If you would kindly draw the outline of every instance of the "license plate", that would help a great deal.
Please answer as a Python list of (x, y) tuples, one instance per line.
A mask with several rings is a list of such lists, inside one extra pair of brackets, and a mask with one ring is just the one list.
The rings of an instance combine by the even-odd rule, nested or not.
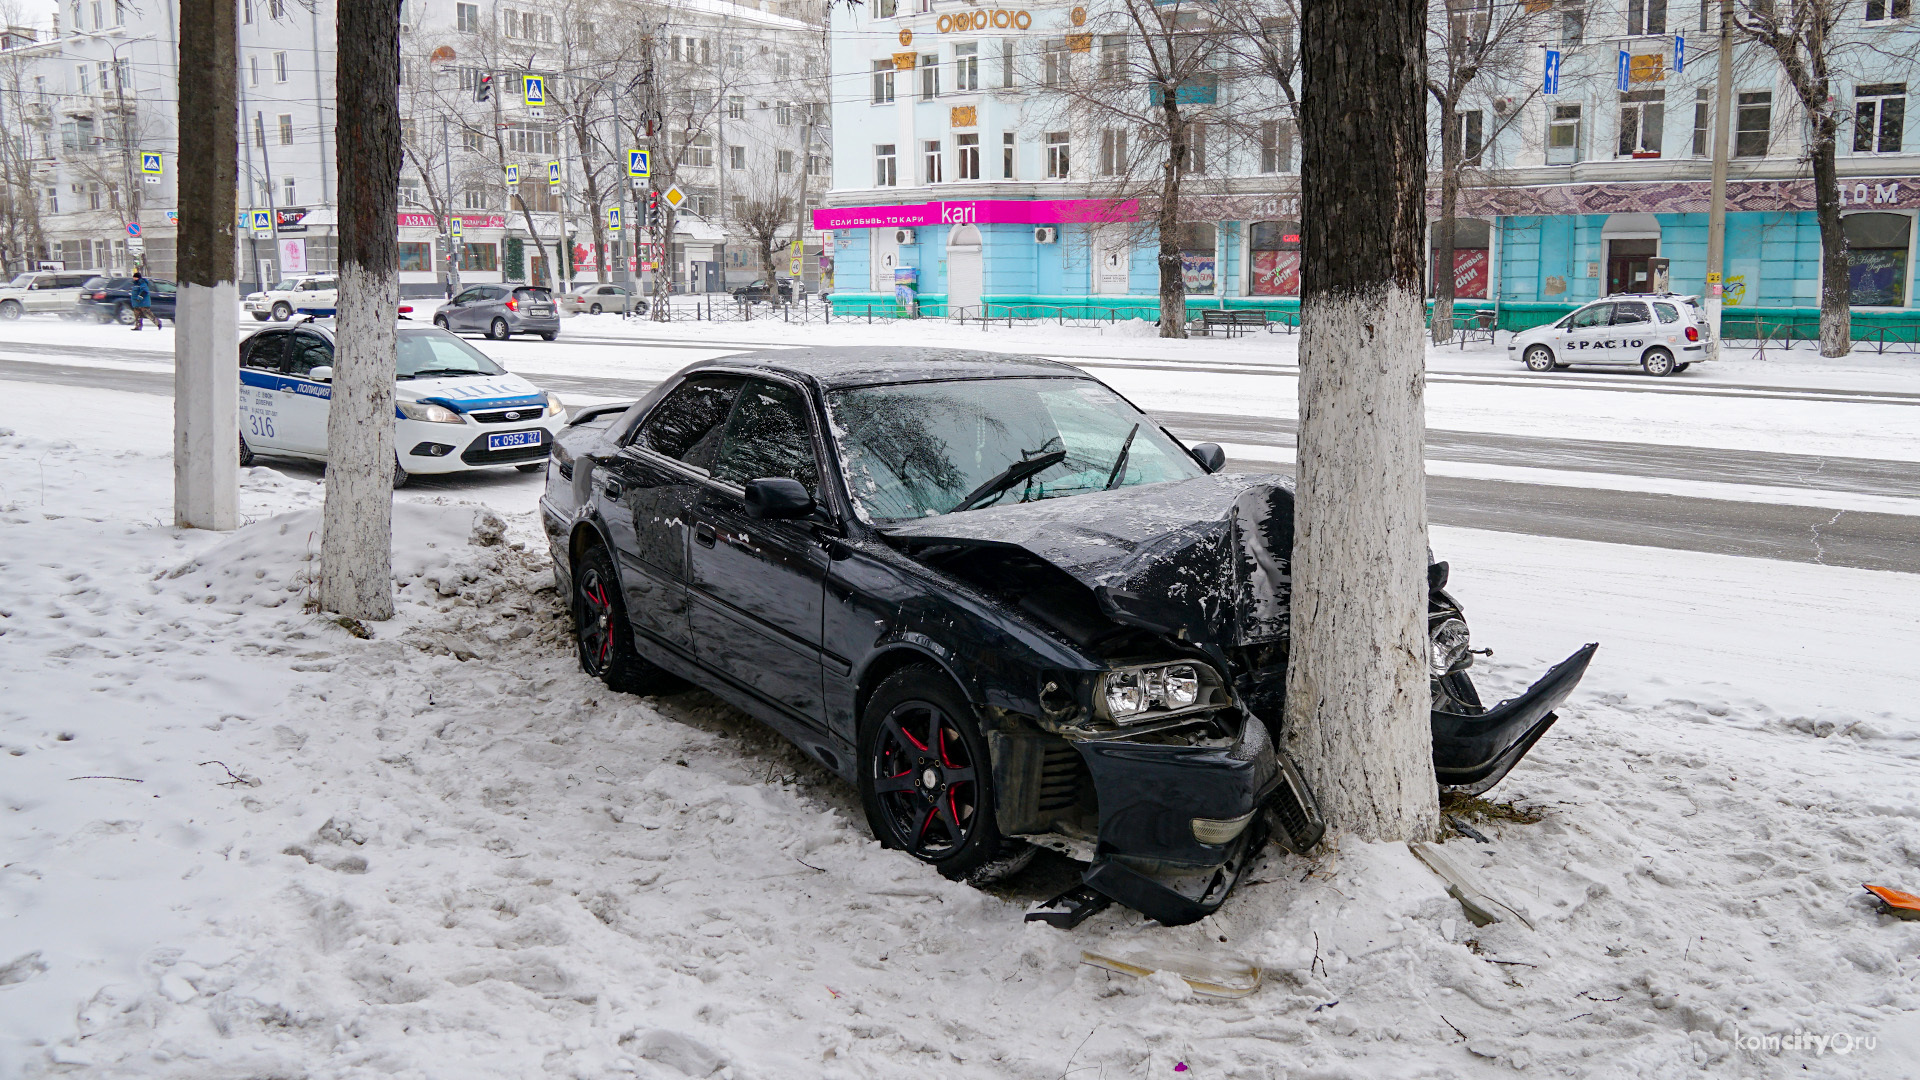
[(530, 306), (528, 310), (530, 315), (548, 315), (552, 313), (552, 309), (547, 306)]
[(541, 431), (525, 431), (523, 432), (499, 433), (488, 435), (487, 447), (489, 451), (496, 451), (541, 445)]

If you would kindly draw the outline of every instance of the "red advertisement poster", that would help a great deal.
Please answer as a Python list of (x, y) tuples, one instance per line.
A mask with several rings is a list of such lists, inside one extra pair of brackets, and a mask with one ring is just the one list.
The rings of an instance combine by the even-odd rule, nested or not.
[(1252, 291), (1254, 295), (1299, 296), (1301, 252), (1297, 251), (1255, 251), (1253, 269), (1254, 273)]
[(1485, 249), (1456, 249), (1454, 253), (1454, 272), (1455, 294), (1456, 298), (1486, 298), (1489, 282), (1489, 251)]

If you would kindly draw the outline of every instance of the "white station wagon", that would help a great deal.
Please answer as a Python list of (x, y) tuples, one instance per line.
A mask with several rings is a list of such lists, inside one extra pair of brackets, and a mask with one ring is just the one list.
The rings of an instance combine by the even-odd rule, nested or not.
[(1585, 305), (1555, 322), (1515, 334), (1508, 345), (1509, 356), (1521, 360), (1530, 371), (1545, 372), (1574, 365), (1638, 366), (1650, 375), (1663, 376), (1686, 370), (1692, 364), (1715, 358), (1716, 350), (1707, 321), (1695, 297), (1666, 294), (1618, 295)]

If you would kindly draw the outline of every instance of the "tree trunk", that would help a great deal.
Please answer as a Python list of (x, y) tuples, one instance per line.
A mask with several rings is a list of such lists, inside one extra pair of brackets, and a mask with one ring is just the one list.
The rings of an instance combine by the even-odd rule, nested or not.
[(328, 457), (321, 551), (320, 604), (325, 609), (356, 618), (383, 620), (393, 615), (391, 572), (391, 502), (397, 460), (394, 445), (395, 320), (398, 301), (396, 220), (401, 151), (398, 109), (398, 23), (391, 0), (341, 0), (337, 16), (336, 43), (339, 68), (356, 76), (339, 82), (336, 137), (342, 158), (354, 165), (339, 172), (339, 307), (327, 435)]
[(1810, 157), (1821, 243), (1822, 282), (1820, 312), (1820, 344), (1822, 356), (1831, 358), (1848, 355), (1851, 350), (1850, 261), (1841, 213), (1841, 205), (1836, 163), (1837, 122), (1830, 112), (1822, 111), (1812, 117)]
[(1159, 336), (1163, 338), (1186, 338), (1186, 297), (1181, 250), (1180, 199), (1187, 147), (1186, 135), (1175, 99), (1176, 87), (1162, 87), (1162, 110), (1170, 137), (1167, 158), (1163, 166), (1163, 181), (1157, 216), (1160, 317)]
[(1453, 312), (1456, 284), (1452, 269), (1454, 260), (1456, 211), (1460, 163), (1458, 146), (1460, 117), (1451, 102), (1443, 102), (1440, 192), (1440, 218), (1438, 235), (1432, 246), (1433, 262), (1431, 275), (1434, 300), (1430, 321), (1430, 336), (1435, 345), (1447, 342), (1453, 338)]
[(1302, 5), (1303, 251), (1301, 369), (1290, 651), (1286, 706), (1287, 741), (1331, 826), (1370, 841), (1428, 839), (1438, 832), (1437, 786), (1432, 763), (1426, 598), (1427, 535), (1424, 508), (1422, 342), (1425, 157), (1425, 2), (1410, 0), (1361, 5), (1334, 0), (1306, 0)]

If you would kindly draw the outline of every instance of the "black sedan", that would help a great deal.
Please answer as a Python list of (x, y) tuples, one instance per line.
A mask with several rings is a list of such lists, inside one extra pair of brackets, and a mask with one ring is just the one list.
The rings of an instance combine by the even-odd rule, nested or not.
[[(1296, 852), (1310, 848), (1323, 832), (1312, 797), (1279, 745), (1285, 678), (1293, 493), (1283, 477), (1225, 475), (1219, 446), (1185, 446), (1107, 386), (1073, 368), (1045, 360), (936, 349), (843, 348), (736, 355), (690, 365), (638, 403), (584, 411), (557, 439), (541, 504), (559, 585), (572, 600), (581, 665), (616, 689), (648, 693), (696, 682), (760, 718), (859, 789), (875, 836), (952, 876), (980, 881), (1019, 868), (1037, 843), (1089, 861), (1082, 885), (1029, 916), (1068, 926), (1114, 899), (1166, 924), (1190, 923), (1215, 910), (1270, 834)], [(1487, 710), (1472, 687), (1467, 627), (1437, 562), (1429, 572), (1437, 783), (1475, 793), (1495, 784), (1536, 742), (1585, 670), (1590, 645), (1520, 697)]]
[(736, 301), (745, 304), (775, 302), (785, 303), (793, 300), (793, 284), (791, 279), (780, 279), (774, 286), (762, 279), (735, 288), (732, 293)]
[[(76, 312), (80, 318), (90, 317), (101, 323), (116, 321), (125, 325), (133, 325), (132, 293), (133, 281), (132, 277), (96, 277), (85, 283), (78, 296)], [(156, 324), (160, 321), (174, 322), (176, 310), (176, 287), (173, 282), (148, 278), (150, 300)]]

